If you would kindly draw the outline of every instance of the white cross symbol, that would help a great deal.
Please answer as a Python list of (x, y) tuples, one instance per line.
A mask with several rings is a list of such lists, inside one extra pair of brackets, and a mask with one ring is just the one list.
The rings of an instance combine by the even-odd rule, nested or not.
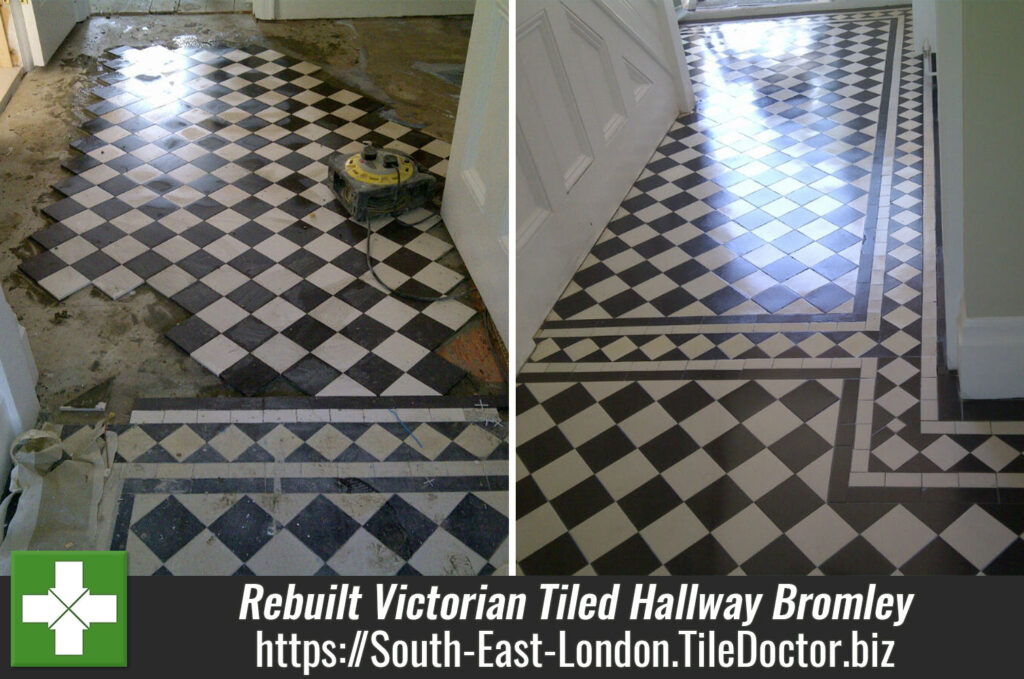
[(117, 595), (92, 595), (88, 589), (83, 587), (83, 562), (56, 562), (55, 567), (55, 586), (44, 595), (22, 595), (22, 622), (27, 623), (43, 623), (55, 631), (55, 655), (83, 655), (83, 632), (94, 623), (113, 623), (117, 621)]

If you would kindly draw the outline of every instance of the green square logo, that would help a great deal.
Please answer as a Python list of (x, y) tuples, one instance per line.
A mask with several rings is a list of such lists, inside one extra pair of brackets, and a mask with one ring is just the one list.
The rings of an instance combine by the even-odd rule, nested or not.
[(41, 552), (23, 551), (12, 554), (11, 601), (11, 667), (127, 667), (127, 567), (126, 552)]

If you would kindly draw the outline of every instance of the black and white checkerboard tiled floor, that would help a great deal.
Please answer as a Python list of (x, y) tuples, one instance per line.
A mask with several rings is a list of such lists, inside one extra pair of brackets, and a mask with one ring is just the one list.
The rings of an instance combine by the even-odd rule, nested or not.
[(909, 10), (886, 10), (683, 26), (682, 37), (701, 103), (696, 112), (677, 121), (538, 334), (533, 355), (520, 374), (517, 401), (517, 564), (522, 573), (835, 574), (1024, 573), (1024, 404), (1018, 401), (976, 402), (960, 400), (955, 377), (943, 367), (944, 319), (941, 292), (941, 245), (936, 228), (935, 125), (933, 66), (913, 50)]
[[(72, 145), (80, 153), (64, 165), (74, 175), (54, 187), (67, 197), (43, 210), (55, 222), (31, 236), (44, 252), (22, 263), (21, 270), (59, 301), (91, 284), (115, 300), (145, 284), (185, 308), (192, 316), (167, 333), (168, 338), (243, 395), (258, 395), (280, 377), (310, 396), (443, 395), (463, 376), (462, 371), (432, 352), (473, 316), (475, 310), (456, 300), (424, 304), (386, 295), (368, 272), (364, 257), (367, 229), (347, 219), (326, 183), (325, 157), (332, 151), (355, 152), (367, 141), (408, 153), (428, 172), (444, 176), (449, 144), (385, 118), (382, 104), (330, 84), (317, 66), (265, 48), (171, 49), (157, 47), (113, 49), (95, 93), (101, 100), (87, 108), (95, 117), (82, 126), (89, 135)], [(435, 218), (410, 226), (430, 214), (420, 210), (396, 220), (382, 218), (374, 251), (380, 276), (392, 289), (436, 297), (455, 288), (465, 277), (451, 266), (452, 240)]]
[[(117, 435), (117, 451), (108, 485), (112, 504), (101, 514), (108, 517), (101, 540), (113, 550), (127, 550), (132, 575), (415, 575), (483, 575), (508, 571), (508, 451), (504, 421), (492, 400), (429, 397), (416, 399), (309, 399), (299, 404), (281, 399), (221, 400), (212, 403), (165, 399), (138, 405), (130, 424), (111, 427)], [(89, 429), (66, 426), (60, 432), (66, 442)]]

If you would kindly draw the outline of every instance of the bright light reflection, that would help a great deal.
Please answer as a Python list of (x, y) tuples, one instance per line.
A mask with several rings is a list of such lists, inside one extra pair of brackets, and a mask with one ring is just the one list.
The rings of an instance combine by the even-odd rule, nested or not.
[[(701, 107), (701, 117), (713, 123), (713, 139), (723, 143), (712, 143), (711, 155), (720, 161), (741, 152), (757, 156), (758, 137), (771, 128), (765, 121), (774, 115), (773, 105), (779, 103), (765, 98), (771, 94), (754, 89), (755, 78), (773, 75), (782, 75), (773, 83), (785, 88), (788, 77), (803, 74), (793, 70), (813, 44), (822, 40), (822, 35), (815, 35), (815, 27), (809, 23), (797, 21), (783, 23), (752, 21), (748, 22), (727, 22), (708, 29), (698, 47), (703, 63), (703, 81), (697, 92)], [(740, 60), (755, 56), (762, 59), (772, 59), (781, 63), (771, 73), (756, 71), (739, 71), (722, 68)], [(824, 93), (816, 88), (827, 81), (816, 77), (805, 82), (811, 86), (801, 94), (810, 98)]]

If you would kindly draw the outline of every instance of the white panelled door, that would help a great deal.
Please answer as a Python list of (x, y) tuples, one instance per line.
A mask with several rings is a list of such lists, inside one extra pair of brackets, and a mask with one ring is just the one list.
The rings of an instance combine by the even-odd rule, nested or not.
[(27, 4), (21, 4), (30, 51), (32, 65), (36, 67), (45, 65), (53, 55), (77, 22), (76, 14), (78, 7), (76, 0), (30, 0)]
[(509, 343), (509, 273), (508, 132), (509, 118), (508, 83), (509, 21), (508, 0), (477, 0), (446, 182), (442, 211), (447, 227), (504, 341)]
[(532, 350), (532, 337), (622, 200), (679, 112), (692, 110), (693, 98), (671, 0), (519, 0), (517, 4), (517, 233), (517, 365), (521, 365)]

